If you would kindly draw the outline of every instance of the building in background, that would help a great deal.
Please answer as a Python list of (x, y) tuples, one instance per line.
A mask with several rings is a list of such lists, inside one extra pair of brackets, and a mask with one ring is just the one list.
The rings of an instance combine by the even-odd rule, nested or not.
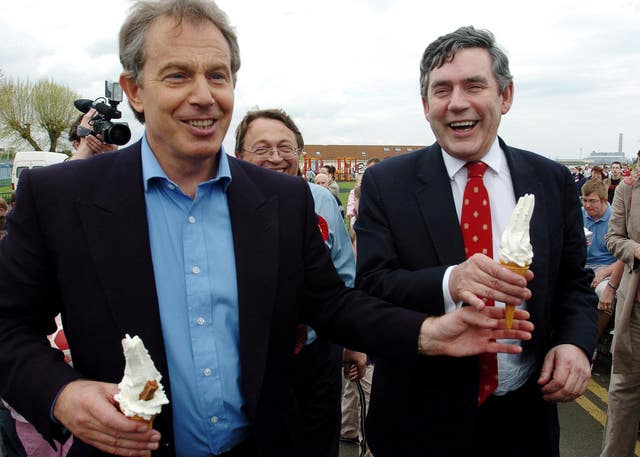
[(332, 165), (336, 167), (335, 177), (337, 181), (349, 181), (354, 180), (358, 173), (365, 169), (367, 161), (373, 158), (379, 158), (381, 161), (387, 158), (412, 152), (425, 147), (424, 145), (313, 145), (305, 145), (301, 162), (303, 175), (309, 170), (316, 172), (324, 165)]

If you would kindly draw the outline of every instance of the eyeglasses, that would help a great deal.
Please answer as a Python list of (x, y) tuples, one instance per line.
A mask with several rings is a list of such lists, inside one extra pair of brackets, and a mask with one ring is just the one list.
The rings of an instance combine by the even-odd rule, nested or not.
[(587, 204), (594, 205), (600, 202), (600, 200), (598, 199), (593, 199), (581, 198), (581, 200), (583, 204)]
[(297, 155), (299, 148), (288, 145), (281, 145), (283, 146), (268, 147), (262, 146), (257, 148), (253, 150), (244, 150), (245, 152), (249, 152), (254, 154), (258, 156), (264, 156), (268, 154), (270, 158), (276, 150), (280, 156), (284, 158), (291, 158)]

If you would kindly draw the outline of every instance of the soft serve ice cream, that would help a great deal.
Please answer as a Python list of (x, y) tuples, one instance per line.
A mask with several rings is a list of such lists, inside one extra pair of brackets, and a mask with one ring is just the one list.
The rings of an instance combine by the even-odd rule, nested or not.
[[(535, 196), (532, 194), (526, 194), (520, 197), (515, 208), (512, 213), (507, 227), (503, 233), (501, 238), (500, 253), (500, 263), (507, 268), (514, 272), (524, 276), (528, 270), (533, 258), (533, 250), (530, 240), (529, 232), (531, 219), (535, 204)], [(515, 306), (506, 304), (506, 327), (511, 328), (513, 317), (515, 310)]]
[(148, 421), (152, 427), (152, 422), (156, 415), (160, 413), (162, 405), (169, 403), (161, 383), (162, 376), (156, 368), (142, 340), (137, 336), (131, 337), (127, 334), (122, 341), (122, 345), (126, 362), (123, 379), (118, 385), (119, 393), (115, 395), (115, 399), (119, 404), (121, 410), (125, 415), (134, 419)]
[(535, 202), (535, 196), (532, 194), (526, 194), (520, 197), (516, 206), (512, 213), (508, 224), (501, 237), (500, 254), (500, 262), (504, 264), (514, 264), (523, 267), (530, 265), (533, 257), (533, 251), (529, 235), (530, 221), (533, 213)]

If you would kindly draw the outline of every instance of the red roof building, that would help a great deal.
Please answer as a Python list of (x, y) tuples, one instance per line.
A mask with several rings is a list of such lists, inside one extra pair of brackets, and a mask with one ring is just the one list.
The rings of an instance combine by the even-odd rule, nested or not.
[(373, 158), (377, 158), (381, 160), (391, 157), (408, 153), (426, 147), (423, 145), (315, 145), (311, 144), (304, 147), (304, 155), (302, 167), (303, 174), (308, 170), (312, 170), (315, 172), (324, 165), (332, 165), (336, 167), (336, 180), (341, 181), (349, 181), (355, 179), (356, 175), (364, 170), (368, 161)]

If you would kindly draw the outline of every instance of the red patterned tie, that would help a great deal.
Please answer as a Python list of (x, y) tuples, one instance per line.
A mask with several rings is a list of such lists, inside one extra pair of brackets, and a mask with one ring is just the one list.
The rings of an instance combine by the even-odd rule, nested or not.
[[(466, 166), (468, 174), (468, 180), (465, 188), (461, 216), (461, 226), (467, 259), (476, 253), (481, 253), (493, 258), (492, 245), (492, 230), (489, 197), (483, 182), (483, 176), (487, 168), (486, 164), (482, 162), (468, 162)], [(497, 369), (497, 358), (495, 354), (484, 353), (480, 357), (481, 366), (478, 405), (482, 404), (495, 390), (498, 382)], [(494, 306), (493, 300), (486, 299), (486, 306)]]

